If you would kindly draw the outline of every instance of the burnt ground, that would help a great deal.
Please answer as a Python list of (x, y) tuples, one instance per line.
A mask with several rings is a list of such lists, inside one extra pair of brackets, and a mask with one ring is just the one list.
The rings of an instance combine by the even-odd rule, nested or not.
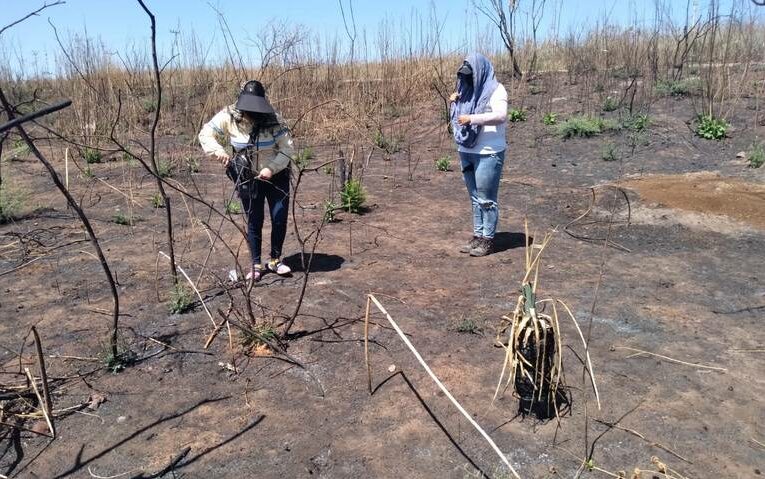
[[(609, 471), (649, 469), (654, 455), (686, 477), (758, 477), (765, 466), (763, 394), (765, 286), (762, 170), (749, 170), (736, 153), (749, 147), (757, 132), (745, 98), (730, 139), (714, 143), (694, 138), (685, 121), (693, 116), (689, 101), (668, 99), (654, 104), (650, 130), (634, 155), (626, 154), (626, 133), (562, 141), (541, 124), (541, 112), (532, 110), (528, 121), (509, 126), (510, 142), (500, 194), (502, 213), (498, 253), (484, 258), (467, 258), (456, 250), (470, 233), (469, 203), (458, 171), (436, 172), (432, 161), (453, 148), (443, 133), (420, 134), (411, 153), (420, 161), (410, 180), (407, 156), (374, 154), (364, 174), (369, 210), (360, 217), (343, 213), (325, 229), (289, 353), (305, 365), (305, 370), (276, 358), (244, 355), (235, 330), (233, 357), (224, 332), (207, 351), (201, 349), (212, 328), (201, 306), (184, 315), (168, 315), (169, 281), (164, 260), (157, 263), (157, 250), (164, 249), (163, 211), (150, 208), (154, 185), (138, 168), (116, 159), (92, 166), (96, 175), (127, 192), (131, 183), (139, 220), (133, 227), (114, 224), (113, 215), (128, 208), (125, 198), (102, 183), (73, 174), (72, 189), (87, 207), (120, 285), (122, 342), (141, 360), (116, 375), (101, 367), (111, 298), (87, 243), (81, 229), (31, 156), (3, 165), (13, 184), (28, 193), (25, 216), (0, 228), (0, 273), (43, 255), (18, 271), (0, 276), (0, 360), (4, 366), (3, 383), (19, 382), (17, 352), (32, 324), (41, 332), (51, 377), (66, 378), (54, 388), (54, 409), (76, 406), (99, 394), (107, 399), (94, 410), (84, 409), (57, 420), (58, 437), (53, 441), (25, 431), (0, 446), (0, 473), (13, 477), (131, 477), (160, 470), (186, 446), (191, 450), (168, 477), (481, 477), (509, 477), (495, 454), (435, 386), (381, 315), (375, 312), (371, 329), (374, 395), (367, 393), (362, 337), (365, 294), (375, 292), (443, 382), (506, 453), (522, 477), (572, 477), (584, 455), (585, 403), (589, 418), (618, 423), (646, 438), (591, 422), (588, 440), (604, 432), (594, 445), (594, 465)], [(536, 238), (558, 227), (542, 268), (541, 293), (569, 303), (583, 327), (592, 324), (591, 352), (602, 402), (599, 412), (588, 387), (582, 385), (581, 343), (571, 322), (563, 323), (564, 361), (573, 400), (572, 412), (557, 423), (517, 417), (518, 403), (509, 394), (491, 405), (504, 353), (492, 346), (495, 326), (515, 305), (523, 270), (524, 216)], [(190, 212), (206, 220), (208, 213), (199, 204), (186, 206), (175, 196), (179, 262), (196, 280), (209, 249), (209, 238), (199, 223), (190, 223)], [(280, 282), (268, 276), (251, 294), (273, 313), (291, 314), (303, 279), (301, 274)], [(299, 221), (308, 229), (326, 195), (330, 177), (321, 172), (308, 174), (300, 193)], [(225, 249), (217, 247), (199, 284), (212, 311), (228, 305), (211, 275), (224, 276), (233, 263)], [(219, 206), (229, 184), (216, 165), (206, 160), (193, 179)], [(626, 202), (610, 188), (599, 187), (592, 213), (565, 232), (563, 227), (587, 210), (591, 186), (621, 183), (626, 185), (633, 221), (626, 227)], [(695, 198), (698, 172), (711, 172), (730, 188), (705, 188), (728, 207), (704, 207), (720, 201)], [(724, 372), (675, 363), (653, 356), (636, 356), (619, 347), (637, 348), (691, 363), (725, 368)], [(615, 142), (625, 151), (620, 161), (603, 162), (599, 151), (604, 142)], [(621, 247), (603, 249), (610, 209), (616, 210), (611, 239)], [(298, 245), (291, 230), (285, 248), (294, 266)], [(593, 316), (589, 315), (602, 261), (605, 269)], [(477, 335), (457, 331), (466, 317), (478, 325)], [(317, 147), (316, 165), (333, 157), (334, 149)], [(569, 113), (580, 107), (574, 100), (559, 100), (559, 110)], [(237, 232), (225, 227), (223, 237), (238, 245)], [(729, 213), (746, 202), (749, 216)], [(24, 234), (27, 256), (14, 233)], [(33, 365), (29, 341), (23, 359)], [(176, 177), (187, 186), (192, 181), (187, 173)], [(668, 175), (668, 185), (649, 175)], [(671, 190), (670, 199), (650, 194)], [(674, 450), (683, 460), (654, 444)]]

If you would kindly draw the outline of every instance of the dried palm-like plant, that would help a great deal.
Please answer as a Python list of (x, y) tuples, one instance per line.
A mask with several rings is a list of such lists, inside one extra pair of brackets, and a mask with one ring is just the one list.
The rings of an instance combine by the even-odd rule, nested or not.
[[(591, 363), (584, 338), (574, 316), (568, 306), (558, 299), (537, 299), (541, 258), (552, 237), (552, 233), (547, 233), (540, 244), (529, 245), (528, 225), (526, 228), (525, 273), (515, 308), (511, 315), (503, 317), (497, 332), (496, 343), (506, 351), (503, 367), (495, 393), (494, 400), (512, 387), (513, 395), (519, 398), (521, 415), (534, 414), (541, 419), (557, 418), (569, 405), (562, 359), (562, 345), (558, 310), (560, 306), (573, 321), (585, 347), (586, 367), (593, 379)], [(544, 311), (549, 307), (549, 314)]]

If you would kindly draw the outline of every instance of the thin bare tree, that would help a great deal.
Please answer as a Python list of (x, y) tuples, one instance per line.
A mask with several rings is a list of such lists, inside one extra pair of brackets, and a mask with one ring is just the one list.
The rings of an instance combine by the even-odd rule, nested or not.
[(151, 47), (154, 79), (156, 92), (155, 99), (156, 105), (154, 111), (154, 117), (151, 126), (149, 144), (149, 157), (151, 165), (157, 179), (156, 184), (165, 206), (167, 233), (171, 275), (175, 286), (178, 282), (178, 276), (174, 248), (174, 242), (172, 212), (170, 199), (165, 190), (163, 183), (159, 178), (159, 170), (156, 158), (156, 135), (157, 127), (159, 123), (162, 106), (162, 92), (161, 73), (158, 62), (156, 43), (156, 20), (154, 15), (145, 4), (143, 0), (137, 0), (141, 7), (150, 18), (151, 26)]
[(0, 85), (0, 103), (9, 121), (0, 130), (4, 131), (9, 128), (16, 128), (21, 138), (27, 145), (30, 151), (43, 165), (57, 188), (66, 199), (68, 204), (77, 214), (97, 255), (110, 287), (113, 303), (112, 327), (110, 332), (109, 341), (110, 352), (113, 361), (119, 361), (120, 356), (117, 345), (118, 335), (119, 307), (119, 297), (114, 278), (96, 235), (85, 213), (78, 203), (61, 180), (53, 166), (37, 147), (23, 126), (24, 122), (30, 121), (69, 106), (71, 101), (59, 103), (22, 117), (16, 117), (16, 109), (8, 100)]
[(510, 57), (512, 64), (514, 78), (521, 79), (523, 74), (516, 57), (515, 29), (518, 7), (521, 0), (508, 0), (506, 3), (501, 0), (473, 0), (474, 7), (487, 17), (498, 29), (504, 45)]

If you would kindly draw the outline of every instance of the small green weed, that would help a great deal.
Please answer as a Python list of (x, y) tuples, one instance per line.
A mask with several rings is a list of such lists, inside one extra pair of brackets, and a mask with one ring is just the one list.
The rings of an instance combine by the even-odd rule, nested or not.
[(233, 199), (231, 199), (226, 201), (225, 208), (225, 212), (228, 214), (237, 214), (237, 215), (242, 213), (242, 207), (240, 203)]
[(511, 122), (525, 122), (527, 119), (527, 111), (524, 109), (511, 109), (508, 114), (508, 120)]
[(407, 111), (407, 108), (393, 103), (386, 103), (382, 108), (382, 113), (385, 118), (390, 119), (394, 119), (402, 117)]
[(115, 356), (111, 351), (106, 352), (103, 358), (104, 363), (107, 369), (111, 371), (114, 374), (120, 373), (128, 367), (136, 362), (137, 356), (132, 350), (124, 349)]
[(650, 143), (646, 130), (638, 131), (640, 130), (632, 130), (627, 136), (627, 143), (633, 151), (640, 146), (648, 146)]
[(657, 93), (663, 96), (672, 96), (679, 97), (692, 95), (698, 92), (701, 87), (701, 80), (693, 77), (680, 80), (661, 80), (657, 82), (656, 87)]
[(604, 101), (602, 106), (602, 110), (606, 112), (610, 112), (615, 111), (619, 108), (619, 102), (614, 98), (610, 96), (607, 96)]
[(31, 150), (30, 150), (29, 146), (26, 142), (21, 139), (17, 139), (13, 144), (9, 157), (17, 159), (25, 156), (29, 154)]
[(112, 219), (113, 222), (119, 225), (128, 226), (133, 226), (137, 222), (138, 218), (133, 216), (129, 216), (122, 212), (117, 212)]
[(174, 173), (175, 169), (175, 165), (171, 162), (166, 160), (160, 160), (157, 164), (157, 175), (161, 178), (165, 178), (172, 177)]
[(294, 159), (294, 162), (298, 169), (301, 170), (305, 169), (310, 163), (311, 159), (314, 157), (314, 153), (313, 148), (309, 147), (299, 150)]
[(83, 171), (83, 174), (84, 178), (88, 179), (92, 179), (96, 176), (90, 165), (87, 165)]
[(176, 284), (170, 292), (170, 300), (169, 309), (171, 314), (183, 314), (193, 309), (194, 302), (192, 292), (189, 288), (181, 284)]
[(366, 200), (366, 195), (363, 186), (359, 180), (354, 179), (347, 182), (342, 188), (341, 193), (342, 208), (351, 213), (358, 214), (362, 212), (363, 205)]
[(543, 117), (542, 121), (544, 125), (551, 126), (557, 124), (558, 120), (558, 114), (553, 112), (547, 112)]
[(749, 168), (758, 168), (762, 167), (765, 162), (765, 148), (762, 143), (756, 143), (752, 148), (748, 155)]
[(152, 196), (151, 201), (152, 207), (156, 209), (163, 208), (164, 208), (165, 204), (163, 198), (160, 193), (156, 193)]
[(10, 189), (5, 181), (4, 181), (0, 187), (0, 225), (8, 222), (15, 218), (23, 206), (24, 200), (23, 196), (15, 191)]
[(266, 345), (277, 338), (278, 334), (273, 325), (266, 323), (256, 324), (253, 328), (247, 328), (243, 330), (242, 338), (241, 342), (243, 347), (247, 349), (255, 348), (259, 346)]
[(482, 331), (478, 324), (474, 319), (470, 318), (462, 318), (456, 327), (456, 331), (460, 333), (471, 334), (478, 334)]
[(628, 67), (625, 66), (614, 69), (612, 72), (612, 76), (617, 79), (624, 80), (640, 77), (641, 73), (639, 69), (635, 67)]
[(129, 153), (125, 152), (123, 152), (122, 157), (122, 161), (129, 167), (135, 167), (138, 165), (138, 161), (134, 158)]
[(102, 154), (99, 150), (91, 148), (85, 148), (83, 151), (83, 157), (87, 164), (94, 164), (101, 163), (102, 159)]
[(189, 172), (193, 174), (194, 173), (199, 173), (200, 169), (200, 161), (198, 158), (192, 157), (188, 157), (185, 159), (185, 163)]
[(606, 132), (614, 132), (618, 131), (622, 129), (622, 125), (618, 121), (611, 119), (598, 119), (598, 122), (601, 132), (605, 133)]
[(157, 107), (157, 103), (155, 99), (151, 98), (146, 98), (141, 101), (141, 105), (145, 113), (151, 113), (155, 112)]
[(590, 137), (598, 135), (605, 131), (618, 130), (619, 126), (614, 121), (582, 116), (574, 116), (559, 124), (557, 128), (558, 135), (565, 139), (576, 137)]
[(702, 138), (712, 140), (721, 140), (727, 136), (729, 125), (724, 119), (718, 118), (711, 115), (700, 115), (697, 119), (696, 131), (696, 135)]
[(538, 85), (532, 84), (529, 87), (529, 93), (532, 95), (537, 95), (541, 94), (546, 93), (546, 89), (543, 87)]
[(634, 131), (642, 131), (646, 129), (650, 124), (650, 120), (647, 114), (638, 114), (630, 117), (625, 120), (624, 123), (625, 128)]
[(400, 151), (402, 147), (402, 142), (400, 138), (395, 136), (389, 137), (385, 135), (380, 130), (376, 130), (373, 141), (376, 146), (390, 154), (396, 153)]
[(331, 223), (336, 221), (336, 211), (338, 208), (337, 204), (330, 200), (325, 200), (324, 205), (324, 223)]
[(450, 171), (452, 161), (450, 155), (444, 155), (436, 160), (435, 162), (436, 170), (444, 172)]
[(334, 174), (334, 168), (330, 165), (325, 165), (323, 168), (323, 172), (327, 175), (329, 176)]
[(612, 161), (617, 161), (620, 157), (620, 153), (617, 145), (611, 142), (609, 142), (604, 144), (601, 150), (601, 158), (605, 161), (611, 162)]

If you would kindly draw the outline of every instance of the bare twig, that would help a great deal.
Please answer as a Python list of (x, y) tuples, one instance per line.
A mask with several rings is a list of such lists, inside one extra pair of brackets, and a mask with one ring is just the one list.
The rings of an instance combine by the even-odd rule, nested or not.
[(632, 351), (637, 354), (630, 356), (631, 357), (642, 355), (648, 355), (656, 357), (672, 362), (701, 369), (705, 369), (718, 371), (723, 372), (727, 372), (726, 368), (705, 365), (683, 361), (666, 356), (639, 349), (629, 347), (619, 346), (614, 346), (613, 349), (618, 349)]
[(593, 418), (594, 421), (604, 425), (610, 428), (618, 429), (629, 433), (643, 440), (648, 443), (652, 446), (659, 448), (671, 454), (681, 460), (685, 461), (687, 463), (692, 464), (692, 462), (666, 446), (654, 441), (652, 441), (647, 438), (642, 434), (632, 429), (621, 426), (618, 424), (602, 420), (595, 418)]
[(65, 4), (67, 2), (59, 0), (53, 3), (49, 3), (45, 2), (41, 7), (18, 20), (15, 21), (3, 27), (0, 31), (0, 35), (10, 28), (24, 21), (33, 16), (37, 16), (39, 13), (47, 8), (59, 5)]

